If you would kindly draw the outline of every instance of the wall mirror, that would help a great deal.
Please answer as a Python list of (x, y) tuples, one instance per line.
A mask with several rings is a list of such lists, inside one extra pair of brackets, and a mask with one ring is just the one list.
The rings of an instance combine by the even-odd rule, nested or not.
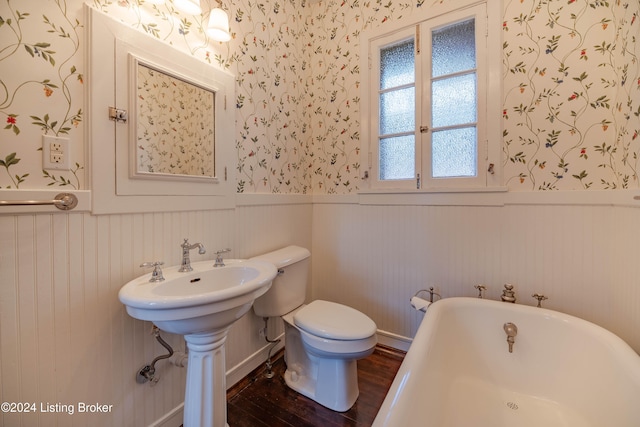
[(158, 178), (173, 177), (215, 179), (215, 99), (216, 93), (213, 88), (203, 87), (173, 74), (171, 70), (163, 69), (157, 65), (146, 63), (143, 59), (131, 56), (131, 72), (136, 81), (135, 86), (135, 110), (132, 117), (137, 123), (129, 128), (136, 134), (130, 137), (132, 176), (142, 178)]
[(85, 4), (85, 13), (90, 35), (86, 54), (89, 85), (87, 105), (87, 137), (90, 148), (90, 174), (93, 213), (148, 212), (228, 208), (234, 205), (234, 152), (235, 116), (233, 108), (227, 108), (234, 98), (235, 78), (230, 74), (179, 50), (168, 44), (128, 26)]

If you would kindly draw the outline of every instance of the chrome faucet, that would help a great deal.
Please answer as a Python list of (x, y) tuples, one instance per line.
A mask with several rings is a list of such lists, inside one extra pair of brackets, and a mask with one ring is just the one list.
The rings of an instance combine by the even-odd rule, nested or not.
[(215, 252), (216, 253), (216, 257), (214, 265), (214, 267), (223, 267), (225, 266), (224, 261), (221, 254), (228, 252), (232, 251), (231, 250), (230, 248), (226, 248)]
[(190, 264), (190, 249), (199, 248), (198, 254), (205, 254), (206, 252), (205, 248), (201, 243), (189, 244), (187, 239), (185, 237), (183, 244), (181, 244), (182, 252), (182, 260), (180, 269), (177, 271), (182, 272), (188, 272), (193, 270)]

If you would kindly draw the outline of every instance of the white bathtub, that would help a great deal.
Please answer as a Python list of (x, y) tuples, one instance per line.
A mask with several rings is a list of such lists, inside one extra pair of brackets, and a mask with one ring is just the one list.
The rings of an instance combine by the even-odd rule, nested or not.
[[(551, 310), (474, 298), (447, 298), (430, 306), (374, 422), (373, 427), (597, 427), (640, 427), (640, 357), (621, 339), (602, 328), (584, 320)], [(508, 350), (507, 336), (502, 327), (507, 322), (513, 323), (519, 328), (511, 354)]]

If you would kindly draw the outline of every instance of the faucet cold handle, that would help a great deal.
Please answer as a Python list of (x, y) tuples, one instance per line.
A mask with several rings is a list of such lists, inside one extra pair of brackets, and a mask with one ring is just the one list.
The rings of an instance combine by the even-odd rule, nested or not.
[(478, 298), (482, 299), (483, 297), (483, 293), (487, 288), (488, 287), (482, 284), (479, 284), (474, 286), (474, 288), (478, 290)]
[(159, 282), (165, 280), (162, 272), (161, 267), (165, 263), (161, 261), (156, 261), (154, 262), (145, 262), (140, 265), (140, 267), (147, 268), (153, 267), (153, 270), (149, 282)]
[(231, 248), (225, 248), (215, 252), (216, 256), (214, 267), (223, 267), (225, 266), (224, 261), (221, 254), (226, 253), (231, 251)]

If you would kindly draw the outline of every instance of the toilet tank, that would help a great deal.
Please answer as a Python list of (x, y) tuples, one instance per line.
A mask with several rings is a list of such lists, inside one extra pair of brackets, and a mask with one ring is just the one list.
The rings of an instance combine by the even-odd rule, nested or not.
[(278, 273), (274, 279), (271, 288), (254, 302), (253, 309), (256, 315), (263, 317), (277, 317), (287, 314), (302, 305), (305, 301), (309, 271), (310, 251), (298, 246), (289, 246), (284, 248), (257, 256), (250, 259), (270, 262), (278, 269)]

